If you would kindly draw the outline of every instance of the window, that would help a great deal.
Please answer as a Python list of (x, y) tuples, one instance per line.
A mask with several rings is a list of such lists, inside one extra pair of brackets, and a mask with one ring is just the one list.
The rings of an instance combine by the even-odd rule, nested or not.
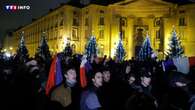
[(47, 38), (49, 41), (50, 35), (50, 33), (48, 32)]
[(156, 39), (158, 39), (159, 41), (160, 37), (160, 30), (156, 30)]
[(78, 28), (73, 28), (72, 31), (72, 39), (74, 40), (78, 40), (79, 39), (78, 36)]
[(154, 23), (154, 27), (156, 27), (160, 26), (161, 23), (160, 18), (155, 18)]
[(100, 10), (100, 13), (104, 14), (104, 11), (102, 10)]
[(85, 26), (88, 26), (89, 25), (89, 21), (88, 18), (85, 18)]
[(121, 35), (123, 40), (125, 39), (125, 30), (122, 30), (122, 31)]
[(47, 26), (47, 31), (49, 31), (49, 22)]
[(122, 20), (121, 23), (122, 26), (125, 26), (125, 20)]
[(124, 26), (126, 26), (126, 20), (124, 19), (121, 20), (121, 25)]
[(85, 33), (85, 38), (88, 39), (89, 35), (88, 34), (88, 30), (86, 28)]
[(121, 17), (120, 20), (120, 26), (127, 26), (127, 22), (126, 24), (127, 20), (125, 17)]
[(180, 9), (179, 14), (183, 14), (187, 11), (184, 10), (181, 10)]
[(78, 13), (75, 11), (73, 11), (73, 15), (76, 15)]
[(85, 13), (87, 16), (88, 12), (88, 11), (86, 11)]
[(64, 25), (64, 21), (65, 20), (61, 19), (60, 24), (60, 26), (63, 26)]
[(54, 33), (52, 32), (51, 31), (50, 40), (54, 40), (53, 39), (54, 35), (53, 37)]
[(104, 25), (104, 17), (100, 17), (99, 21), (99, 25)]
[(55, 26), (57, 29), (58, 25), (58, 21), (57, 20)]
[(79, 26), (79, 23), (77, 18), (73, 18), (73, 26)]
[(185, 17), (180, 17), (179, 20), (179, 26), (186, 26), (186, 24)]
[(100, 39), (104, 39), (104, 30), (99, 30), (99, 37)]
[(55, 38), (53, 39), (57, 40), (58, 32), (56, 30), (55, 34)]
[(64, 12), (62, 10), (60, 13), (61, 18), (62, 17), (64, 17)]

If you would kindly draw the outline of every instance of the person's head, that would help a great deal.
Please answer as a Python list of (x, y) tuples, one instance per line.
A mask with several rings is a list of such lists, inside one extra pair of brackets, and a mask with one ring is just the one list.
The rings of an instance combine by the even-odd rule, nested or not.
[(65, 74), (64, 75), (66, 83), (68, 86), (73, 87), (76, 83), (77, 82), (76, 78), (77, 74), (76, 76), (76, 71), (74, 67), (67, 67), (65, 70)]
[(130, 85), (134, 83), (136, 79), (134, 75), (129, 75), (128, 82), (129, 86)]
[(114, 58), (114, 62), (117, 63), (119, 63), (119, 58), (115, 56)]
[(128, 74), (129, 74), (130, 70), (131, 72), (131, 67), (132, 66), (128, 65), (126, 67), (125, 73)]
[(30, 74), (35, 75), (39, 75), (39, 71), (40, 69), (37, 61), (35, 60), (31, 60), (29, 61), (24, 65), (26, 65), (28, 69)]
[(98, 88), (102, 86), (103, 84), (103, 76), (101, 71), (94, 71), (94, 73), (91, 79), (94, 86)]
[(151, 72), (144, 72), (141, 77), (141, 83), (144, 87), (148, 87), (150, 85), (151, 81)]
[(104, 69), (106, 70), (103, 70), (103, 78), (104, 82), (109, 82), (111, 77), (110, 71), (108, 69)]
[(100, 62), (100, 60), (98, 56), (94, 56), (94, 60), (96, 64), (99, 64)]
[(153, 73), (156, 72), (156, 67), (154, 66), (153, 65), (152, 70)]

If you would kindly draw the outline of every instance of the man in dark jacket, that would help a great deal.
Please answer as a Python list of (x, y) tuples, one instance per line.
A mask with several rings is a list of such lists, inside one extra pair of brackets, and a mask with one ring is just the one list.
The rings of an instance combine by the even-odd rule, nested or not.
[(66, 110), (77, 110), (80, 108), (74, 108), (79, 106), (79, 101), (78, 103), (79, 97), (78, 93), (74, 92), (77, 91), (77, 88), (74, 88), (75, 85), (77, 81), (76, 80), (76, 71), (74, 67), (75, 66), (66, 65), (65, 68), (65, 73), (64, 75), (65, 79), (65, 83), (62, 84), (56, 88), (55, 88), (51, 94), (51, 99), (52, 101), (56, 101), (60, 103)]

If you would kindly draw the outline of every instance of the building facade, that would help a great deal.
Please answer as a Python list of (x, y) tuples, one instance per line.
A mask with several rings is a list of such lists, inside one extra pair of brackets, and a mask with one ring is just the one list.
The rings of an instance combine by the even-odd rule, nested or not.
[(50, 51), (54, 54), (63, 50), (64, 48), (64, 43), (65, 39), (69, 39), (73, 48), (73, 51), (77, 53), (84, 53), (86, 43), (91, 35), (95, 35), (98, 45), (99, 51), (99, 55), (101, 56), (105, 55), (113, 57), (115, 52), (116, 47), (119, 40), (119, 35), (122, 31), (123, 46), (124, 44), (127, 55), (127, 58), (131, 58), (135, 56), (138, 52), (141, 45), (147, 33), (149, 34), (151, 42), (152, 48), (162, 57), (164, 53), (168, 48), (169, 39), (171, 35), (172, 28), (175, 26), (177, 32), (182, 42), (182, 44), (186, 56), (195, 56), (195, 49), (192, 47), (195, 47), (195, 4), (179, 5), (159, 0), (125, 0), (123, 1), (107, 5), (90, 4), (81, 8), (66, 4), (63, 5), (51, 11), (46, 15), (43, 16), (29, 24), (21, 28), (14, 32), (11, 41), (9, 38), (9, 45), (4, 45), (4, 48), (8, 48), (13, 47), (13, 51), (16, 51), (19, 41), (21, 32), (24, 31), (25, 41), (27, 47), (29, 51), (30, 56), (34, 55), (38, 46), (39, 46), (41, 38), (41, 33), (45, 31), (47, 36), (46, 38), (49, 45)]

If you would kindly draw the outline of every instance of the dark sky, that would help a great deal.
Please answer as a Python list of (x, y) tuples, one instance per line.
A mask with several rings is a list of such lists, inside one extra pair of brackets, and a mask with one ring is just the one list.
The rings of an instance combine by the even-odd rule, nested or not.
[[(20, 26), (23, 25), (27, 24), (31, 22), (32, 18), (36, 18), (48, 12), (50, 8), (54, 8), (61, 4), (62, 3), (67, 2), (67, 0), (0, 0), (0, 41), (3, 41), (2, 40), (2, 39), (5, 35), (6, 30), (11, 29), (15, 29)], [(9, 4), (22, 5), (29, 5), (31, 9), (29, 10), (21, 10), (13, 12), (5, 10), (5, 6)], [(1, 45), (2, 42), (0, 42), (0, 43), (0, 47)]]

